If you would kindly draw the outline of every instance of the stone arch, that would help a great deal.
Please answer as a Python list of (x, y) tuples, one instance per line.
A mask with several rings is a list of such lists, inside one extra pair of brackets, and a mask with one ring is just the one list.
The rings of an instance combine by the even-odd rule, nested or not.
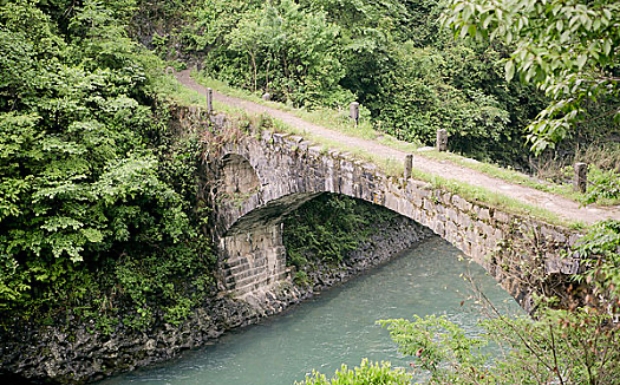
[[(528, 252), (512, 250), (497, 259), (493, 252), (503, 244), (531, 233), (536, 234), (536, 250), (545, 250), (542, 263), (544, 270), (565, 272), (556, 250), (565, 249), (570, 243), (570, 235), (561, 229), (520, 216), (508, 214), (478, 202), (471, 202), (456, 194), (410, 178), (402, 178), (385, 175), (375, 164), (355, 160), (349, 155), (312, 146), (299, 137), (265, 131), (258, 135), (242, 137), (221, 147), (221, 161), (228, 159), (232, 170), (235, 164), (242, 165), (248, 173), (250, 165), (256, 174), (260, 184), (258, 191), (237, 204), (214, 205), (214, 238), (219, 249), (225, 289), (237, 296), (244, 297), (248, 294), (260, 296), (286, 280), (286, 260), (282, 237), (281, 218), (289, 210), (318, 194), (326, 192), (343, 195), (377, 204), (405, 216), (426, 227), (456, 247), (483, 267), (523, 305), (537, 288), (523, 284), (518, 278), (520, 262), (529, 258)], [(236, 184), (235, 190), (246, 184)]]
[(288, 274), (286, 263), (286, 251), (282, 238), (282, 221), (286, 215), (321, 193), (297, 193), (283, 196), (253, 210), (234, 221), (230, 228), (220, 237), (218, 247), (220, 254), (221, 283), (227, 291), (233, 292), (239, 297), (245, 297), (249, 294), (255, 296), (273, 290), (273, 285), (285, 279)]

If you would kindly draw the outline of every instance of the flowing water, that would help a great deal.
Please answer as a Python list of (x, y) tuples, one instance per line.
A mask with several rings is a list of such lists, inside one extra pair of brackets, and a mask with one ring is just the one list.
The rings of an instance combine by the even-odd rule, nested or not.
[(330, 376), (344, 363), (350, 367), (359, 365), (364, 357), (377, 361), (388, 360), (395, 366), (408, 366), (409, 360), (399, 355), (387, 332), (374, 322), (379, 319), (398, 318), (410, 318), (415, 315), (443, 314), (473, 334), (478, 332), (476, 321), (481, 318), (480, 310), (469, 301), (461, 305), (471, 291), (470, 286), (460, 275), (470, 275), (483, 288), (483, 292), (497, 305), (511, 312), (519, 312), (518, 305), (478, 266), (461, 260), (462, 253), (441, 239), (434, 237), (405, 252), (398, 258), (380, 268), (309, 300), (283, 314), (260, 324), (226, 334), (211, 345), (187, 353), (172, 362), (146, 368), (103, 381), (100, 385), (292, 385), (314, 369)]

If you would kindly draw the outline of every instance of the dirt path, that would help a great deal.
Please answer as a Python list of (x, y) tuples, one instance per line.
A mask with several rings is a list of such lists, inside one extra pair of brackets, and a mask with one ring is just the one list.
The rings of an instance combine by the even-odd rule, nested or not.
[[(437, 161), (413, 154), (413, 168), (429, 173), (475, 186), (479, 186), (496, 193), (533, 205), (544, 208), (568, 220), (590, 223), (609, 218), (620, 220), (620, 207), (605, 208), (589, 207), (580, 207), (579, 204), (556, 195), (514, 184), (490, 177), (471, 169), (465, 168), (447, 161)], [(350, 146), (355, 147), (384, 158), (403, 162), (407, 153), (394, 149), (373, 141), (357, 138), (310, 123), (286, 112), (255, 103), (232, 97), (213, 91), (213, 96), (218, 102), (258, 114), (265, 113), (293, 127), (336, 142), (345, 142)], [(176, 74), (178, 81), (187, 87), (206, 95), (206, 88), (198, 84), (190, 77), (190, 72), (186, 70)]]

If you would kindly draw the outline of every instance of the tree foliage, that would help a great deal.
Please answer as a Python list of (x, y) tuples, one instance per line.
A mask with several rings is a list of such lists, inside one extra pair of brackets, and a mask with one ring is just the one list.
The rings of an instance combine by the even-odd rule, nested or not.
[(285, 230), (283, 239), (289, 257), (288, 262), (299, 269), (304, 268), (316, 261), (331, 263), (338, 263), (344, 258), (346, 253), (356, 249), (367, 236), (367, 232), (362, 230), (373, 220), (377, 221), (381, 219), (379, 213), (368, 205), (349, 198), (324, 194), (305, 204), (285, 218), (284, 226)]
[[(517, 72), (522, 81), (536, 84), (551, 100), (551, 104), (546, 107), (529, 126), (530, 132), (529, 138), (535, 151), (539, 152), (572, 134), (579, 122), (589, 119), (603, 119), (612, 115), (617, 122), (620, 117), (619, 99), (620, 95), (618, 57), (620, 53), (620, 5), (615, 1), (606, 0), (586, 1), (577, 0), (563, 1), (546, 1), (530, 0), (524, 1), (500, 0), (491, 2), (478, 0), (451, 0), (442, 22), (462, 37), (469, 35), (482, 39), (497, 39), (512, 47), (510, 57), (505, 62), (506, 79), (510, 80)], [(606, 110), (593, 109), (596, 115), (592, 116), (592, 103), (605, 106)]]
[(593, 292), (596, 296), (602, 298), (602, 305), (606, 304), (609, 308), (610, 312), (616, 313), (620, 313), (620, 221), (608, 220), (597, 223), (584, 237), (580, 238), (574, 247), (574, 250), (581, 255), (588, 269), (578, 278), (581, 280), (585, 280), (596, 289)]
[(412, 377), (402, 369), (393, 370), (388, 362), (372, 363), (365, 359), (361, 362), (360, 366), (350, 369), (344, 364), (330, 380), (326, 376), (315, 371), (303, 381), (295, 384), (297, 385), (392, 385), (409, 385)]
[(370, 110), (376, 128), (404, 140), (433, 144), (437, 129), (448, 129), (451, 149), (482, 159), (490, 159), (504, 163), (525, 163), (526, 158), (522, 129), (542, 106), (541, 95), (529, 87), (504, 82), (501, 60), (506, 54), (503, 46), (452, 40), (440, 27), (437, 20), (443, 9), (443, 4), (432, 0), (400, 1), (314, 0), (276, 0), (269, 2), (207, 1), (192, 12), (193, 23), (184, 30), (185, 48), (192, 53), (204, 56), (204, 70), (207, 75), (253, 91), (270, 92), (275, 100), (312, 108), (323, 106), (345, 108), (355, 99)]
[(275, 2), (245, 2), (209, 1), (195, 11), (196, 23), (188, 33), (188, 39), (195, 48), (207, 51), (205, 62), (207, 74), (216, 76), (232, 84), (255, 91), (270, 92), (276, 100), (289, 101), (297, 105), (311, 106), (317, 104), (344, 104), (343, 91), (337, 86), (344, 73), (337, 54), (339, 28), (327, 20), (325, 12), (308, 12), (291, 0), (283, 0)]
[[(610, 315), (590, 309), (581, 309), (573, 311), (547, 309), (537, 315), (536, 320), (528, 317), (509, 318), (500, 317), (483, 322), (484, 335), (477, 337), (468, 336), (462, 328), (442, 317), (430, 316), (409, 321), (404, 319), (381, 321), (382, 326), (387, 327), (402, 353), (413, 358), (412, 366), (420, 374), (424, 373), (429, 376), (428, 384), (503, 384), (508, 383), (531, 384), (571, 384), (610, 385), (620, 383), (619, 370), (617, 363), (620, 359), (616, 346), (620, 338), (620, 328), (610, 325)], [(492, 358), (480, 349), (490, 341), (499, 346), (498, 357)]]
[[(154, 273), (154, 265), (148, 271), (156, 276), (150, 289), (155, 294), (171, 283), (175, 273), (180, 273), (189, 266), (196, 266), (205, 255), (197, 252), (195, 217), (188, 200), (195, 199), (195, 183), (192, 192), (170, 180), (176, 172), (193, 182), (196, 161), (175, 162), (175, 151), (160, 146), (170, 146), (172, 135), (167, 132), (168, 116), (164, 105), (155, 103), (157, 97), (150, 82), (154, 71), (161, 70), (147, 53), (127, 36), (124, 23), (133, 14), (135, 2), (120, 0), (103, 3), (87, 0), (82, 3), (20, 0), (5, 4), (0, 10), (0, 253), (0, 311), (18, 309), (32, 312), (53, 310), (63, 300), (67, 306), (101, 295), (112, 286), (124, 293), (131, 292), (121, 273), (128, 266), (137, 267), (130, 273), (140, 278), (137, 266), (167, 258), (166, 263), (178, 267)], [(167, 304), (174, 307), (183, 284), (171, 289)], [(114, 275), (115, 268), (120, 282), (103, 282), (104, 278)], [(135, 297), (137, 306), (147, 306)], [(188, 141), (186, 152), (193, 150)], [(200, 270), (192, 267), (190, 275)]]

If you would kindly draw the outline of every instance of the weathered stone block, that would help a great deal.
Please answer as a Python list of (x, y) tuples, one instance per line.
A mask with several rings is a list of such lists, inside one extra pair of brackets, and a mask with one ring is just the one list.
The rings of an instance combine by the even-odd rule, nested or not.
[(402, 211), (400, 209), (400, 205), (401, 199), (393, 194), (388, 192), (385, 196), (385, 207), (394, 211), (398, 212)]
[(471, 226), (472, 222), (472, 220), (469, 214), (468, 213), (460, 212), (458, 214), (458, 222), (462, 228), (468, 228)]
[(452, 197), (452, 201), (453, 203), (460, 211), (465, 212), (471, 212), (472, 210), (473, 205), (469, 202), (457, 195), (453, 195)]
[(429, 213), (434, 211), (434, 205), (430, 200), (426, 199), (424, 199), (423, 203), (423, 207), (426, 212), (430, 212)]
[(446, 223), (445, 221), (445, 232), (446, 240), (454, 244), (459, 237), (459, 231), (458, 227), (455, 223), (451, 221), (447, 221)]
[(503, 212), (499, 211), (496, 210), (493, 217), (495, 221), (505, 224), (506, 224), (510, 223), (511, 219), (511, 216)]
[(455, 209), (451, 208), (447, 208), (445, 212), (446, 215), (449, 220), (453, 222), (458, 222), (458, 213)]
[(432, 228), (435, 233), (441, 237), (444, 237), (445, 233), (445, 227), (443, 222), (439, 221), (435, 221), (434, 224), (434, 226)]
[(284, 144), (284, 137), (285, 139), (288, 135), (289, 134), (278, 133), (274, 133), (273, 135), (273, 139), (275, 144)]
[(483, 207), (477, 206), (476, 208), (476, 212), (478, 219), (485, 221), (489, 221), (491, 218), (489, 209)]

